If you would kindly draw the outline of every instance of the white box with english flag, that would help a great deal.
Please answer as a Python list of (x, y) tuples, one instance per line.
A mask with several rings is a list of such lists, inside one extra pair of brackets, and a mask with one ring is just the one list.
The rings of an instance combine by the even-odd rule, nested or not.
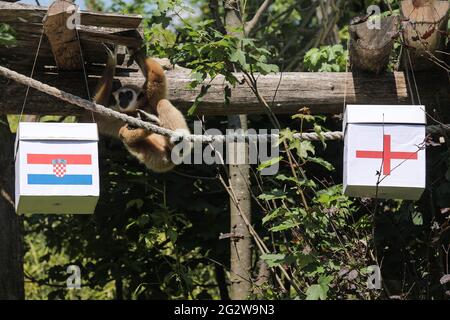
[(94, 213), (99, 196), (98, 140), (97, 124), (93, 123), (32, 123), (22, 122), (18, 125), (15, 148), (15, 207), (18, 214), (44, 213), (49, 214), (90, 214)]
[(343, 185), (345, 194), (354, 197), (364, 197), (390, 199), (418, 200), (425, 189), (426, 183), (426, 152), (425, 148), (426, 132), (426, 115), (424, 106), (417, 106), (397, 105), (393, 106), (379, 105), (348, 105), (345, 112), (343, 128), (344, 132), (344, 168)]

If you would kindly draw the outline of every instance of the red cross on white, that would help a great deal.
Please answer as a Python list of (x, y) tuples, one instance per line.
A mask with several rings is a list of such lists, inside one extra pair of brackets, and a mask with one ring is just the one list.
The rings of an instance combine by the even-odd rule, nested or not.
[(356, 150), (356, 158), (375, 159), (382, 159), (383, 175), (387, 176), (391, 174), (391, 160), (395, 159), (408, 160), (418, 160), (418, 151), (414, 152), (400, 152), (392, 151), (391, 142), (391, 135), (384, 135), (383, 142), (383, 151), (370, 151)]

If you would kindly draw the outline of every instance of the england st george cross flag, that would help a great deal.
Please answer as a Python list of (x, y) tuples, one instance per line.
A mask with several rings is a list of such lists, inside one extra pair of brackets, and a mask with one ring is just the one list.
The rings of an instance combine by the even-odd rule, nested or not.
[(27, 181), (29, 185), (93, 185), (93, 164), (91, 154), (44, 154), (28, 153), (26, 159), (28, 167)]

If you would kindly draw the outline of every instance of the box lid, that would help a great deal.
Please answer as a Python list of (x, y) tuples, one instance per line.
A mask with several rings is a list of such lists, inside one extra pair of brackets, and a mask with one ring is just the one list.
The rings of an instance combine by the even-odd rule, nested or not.
[(419, 124), (426, 125), (426, 119), (425, 106), (421, 105), (347, 105), (347, 107), (344, 116), (343, 128), (345, 129), (346, 125), (351, 123), (354, 124), (358, 123), (375, 124)]
[(98, 141), (98, 137), (97, 124), (93, 123), (51, 123), (29, 122), (20, 122), (17, 131), (17, 140), (67, 140), (90, 141)]

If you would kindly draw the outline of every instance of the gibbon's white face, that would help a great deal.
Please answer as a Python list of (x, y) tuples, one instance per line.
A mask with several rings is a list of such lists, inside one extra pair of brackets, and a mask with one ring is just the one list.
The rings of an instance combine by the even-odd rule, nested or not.
[(137, 89), (125, 86), (118, 89), (118, 90), (113, 93), (114, 99), (115, 97), (116, 105), (122, 113), (133, 113), (138, 109), (139, 105), (138, 103), (139, 97), (142, 91), (136, 92)]

